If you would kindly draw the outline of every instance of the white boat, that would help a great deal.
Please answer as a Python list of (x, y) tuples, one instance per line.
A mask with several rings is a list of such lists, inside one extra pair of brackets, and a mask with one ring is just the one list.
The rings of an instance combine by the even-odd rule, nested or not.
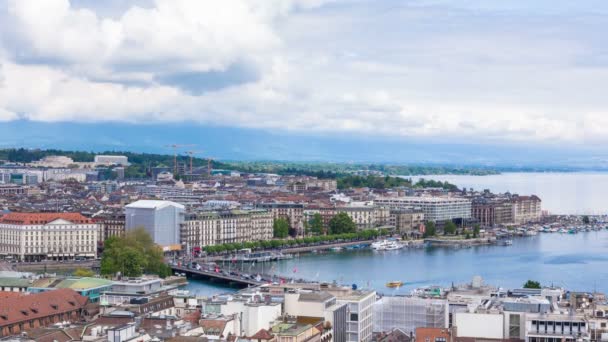
[(383, 251), (397, 250), (403, 248), (403, 245), (402, 245), (395, 241), (384, 240), (380, 242), (375, 242), (371, 245), (374, 250)]
[(506, 240), (502, 242), (502, 245), (505, 246), (509, 246), (513, 244), (512, 240)]

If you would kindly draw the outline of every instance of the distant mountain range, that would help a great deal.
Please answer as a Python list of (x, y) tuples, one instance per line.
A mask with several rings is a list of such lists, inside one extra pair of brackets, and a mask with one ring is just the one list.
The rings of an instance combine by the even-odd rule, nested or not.
[(0, 124), (0, 148), (32, 148), (89, 151), (125, 151), (172, 154), (172, 149), (166, 146), (172, 144), (196, 144), (192, 149), (203, 151), (199, 156), (223, 160), (242, 161), (262, 160), (273, 161), (357, 163), (376, 163), (481, 167), (493, 168), (505, 171), (588, 170), (608, 170), (608, 153), (579, 146), (546, 146), (531, 144), (505, 144), (443, 139), (414, 139), (375, 137), (356, 135), (318, 135), (284, 131), (278, 132), (251, 129), (205, 126), (190, 123), (141, 125), (118, 123), (50, 123), (26, 121), (13, 121)]

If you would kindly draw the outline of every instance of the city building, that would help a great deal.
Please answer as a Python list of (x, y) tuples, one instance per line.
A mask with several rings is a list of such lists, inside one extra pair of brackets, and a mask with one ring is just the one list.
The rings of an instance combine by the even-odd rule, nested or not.
[(78, 213), (48, 213), (10, 213), (0, 218), (0, 256), (14, 258), (24, 261), (31, 261), (49, 259), (56, 260), (93, 258), (97, 257), (97, 246), (99, 231), (99, 226), (90, 219)]
[(143, 227), (151, 236), (154, 242), (160, 245), (165, 246), (172, 245), (180, 243), (180, 226), (184, 219), (185, 207), (180, 204), (168, 201), (154, 200), (141, 200), (131, 203), (125, 207), (125, 227), (126, 231), (132, 230), (139, 227)]
[(272, 213), (273, 219), (283, 218), (287, 220), (291, 228), (298, 230), (299, 235), (303, 232), (303, 219), (304, 205), (295, 203), (261, 203), (256, 206), (261, 209), (264, 209)]
[(541, 217), (541, 202), (540, 198), (534, 195), (530, 196), (518, 196), (514, 195), (511, 200), (512, 204), (513, 212), (513, 222), (516, 224), (523, 224), (531, 222), (538, 222)]
[(389, 222), (389, 215), (390, 211), (388, 208), (384, 208), (372, 206), (350, 206), (348, 207), (337, 207), (336, 210), (337, 213), (343, 212), (347, 213), (360, 230), (373, 228), (387, 225)]
[(127, 166), (129, 165), (128, 161), (128, 157), (124, 156), (116, 155), (96, 155), (94, 158), (94, 163), (100, 165), (118, 165)]
[(391, 209), (389, 213), (390, 213), (389, 221), (388, 225), (395, 227), (396, 232), (411, 237), (415, 237), (422, 234), (421, 229), (425, 222), (424, 212), (420, 210), (408, 209)]
[(273, 218), (270, 212), (263, 210), (227, 210), (225, 211), (218, 211), (204, 212), (186, 215), (186, 219), (181, 225), (181, 230), (180, 235), (181, 243), (191, 250), (195, 247), (201, 247), (226, 243), (268, 240), (272, 239), (273, 235)]
[(329, 289), (328, 291), (337, 297), (337, 303), (347, 305), (346, 329), (345, 341), (350, 342), (371, 341), (373, 332), (374, 315), (373, 306), (376, 300), (376, 291), (353, 290), (345, 292), (332, 293)]
[(415, 332), (416, 328), (420, 327), (437, 328), (448, 328), (449, 312), (448, 305), (448, 301), (443, 299), (431, 299), (414, 297), (398, 296), (384, 296), (377, 301), (373, 306), (374, 316), (374, 324), (373, 328), (374, 332), (382, 332), (389, 331), (395, 327), (409, 334)]
[(467, 219), (471, 218), (471, 200), (465, 198), (426, 196), (409, 196), (405, 197), (388, 197), (375, 199), (374, 204), (378, 206), (394, 209), (420, 209), (424, 214), (425, 220), (437, 222), (458, 219)]

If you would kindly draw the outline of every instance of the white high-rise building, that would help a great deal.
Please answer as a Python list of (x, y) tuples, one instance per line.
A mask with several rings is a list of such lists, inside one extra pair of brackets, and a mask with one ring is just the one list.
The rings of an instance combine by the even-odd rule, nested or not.
[(168, 201), (152, 200), (142, 200), (131, 203), (125, 207), (125, 230), (128, 231), (142, 226), (150, 235), (155, 243), (162, 246), (166, 246), (180, 243), (180, 224), (184, 221), (185, 207), (178, 203)]

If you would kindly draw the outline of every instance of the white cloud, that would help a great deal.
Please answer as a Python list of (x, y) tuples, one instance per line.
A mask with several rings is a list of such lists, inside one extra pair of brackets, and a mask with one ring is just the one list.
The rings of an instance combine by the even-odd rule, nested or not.
[[(226, 0), (220, 1), (156, 0), (149, 6), (127, 6), (110, 17), (100, 14), (101, 10), (74, 5), (67, 0), (5, 0), (6, 10), (0, 12), (0, 30), (16, 34), (6, 35), (0, 50), (0, 120), (29, 119), (39, 121), (106, 121), (151, 122), (189, 121), (225, 125), (328, 133), (339, 132), (384, 136), (452, 137), (463, 140), (605, 142), (608, 125), (603, 124), (608, 101), (602, 91), (608, 87), (608, 69), (602, 65), (586, 66), (580, 63), (590, 57), (599, 62), (606, 53), (594, 34), (598, 21), (581, 12), (578, 22), (558, 16), (542, 16), (536, 6), (534, 18), (516, 13), (526, 6), (523, 1), (509, 9), (488, 5), (475, 10), (476, 1), (457, 7), (455, 0), (413, 1), (396, 5), (390, 1), (383, 2), (310, 0)], [(178, 85), (163, 83), (161, 75), (201, 73), (195, 82), (204, 82), (207, 77), (225, 77), (231, 66), (242, 62), (252, 65), (258, 73), (256, 80), (230, 82), (195, 95)]]

